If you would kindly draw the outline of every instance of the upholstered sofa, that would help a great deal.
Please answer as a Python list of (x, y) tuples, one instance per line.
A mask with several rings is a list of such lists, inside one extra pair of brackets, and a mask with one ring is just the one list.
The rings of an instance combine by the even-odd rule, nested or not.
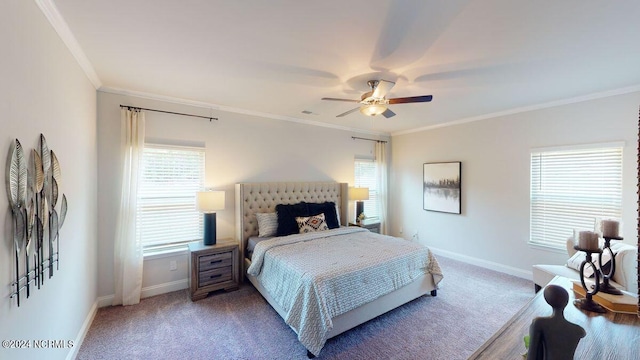
[[(638, 292), (637, 253), (637, 247), (617, 241), (612, 241), (611, 246), (615, 256), (616, 269), (611, 284), (622, 290), (628, 291), (634, 294)], [(580, 280), (579, 268), (579, 265), (584, 257), (584, 252), (577, 252), (574, 248), (574, 241), (572, 237), (567, 240), (567, 250), (569, 257), (566, 263), (562, 265), (533, 265), (533, 279), (536, 292), (546, 285), (556, 276), (560, 276), (575, 280)], [(597, 263), (597, 257), (593, 261)], [(606, 262), (603, 256), (603, 262)]]

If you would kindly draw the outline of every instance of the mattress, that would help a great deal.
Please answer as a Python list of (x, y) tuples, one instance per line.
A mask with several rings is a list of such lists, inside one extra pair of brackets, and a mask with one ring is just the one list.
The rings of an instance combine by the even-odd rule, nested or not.
[(262, 241), (271, 239), (274, 236), (264, 237), (253, 236), (248, 238), (247, 245), (247, 258), (251, 259), (253, 252), (254, 249), (256, 245), (257, 244)]

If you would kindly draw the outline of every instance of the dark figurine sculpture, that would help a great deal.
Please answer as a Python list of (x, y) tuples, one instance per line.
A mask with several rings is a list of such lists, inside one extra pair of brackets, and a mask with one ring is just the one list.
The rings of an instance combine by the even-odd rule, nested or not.
[(569, 296), (566, 290), (560, 286), (554, 285), (548, 285), (544, 291), (544, 297), (546, 301), (553, 309), (553, 314), (549, 317), (539, 317), (534, 319), (530, 327), (530, 341), (527, 360), (562, 360), (573, 359), (578, 343), (586, 334), (585, 330), (580, 326), (565, 320), (563, 311), (569, 301)]

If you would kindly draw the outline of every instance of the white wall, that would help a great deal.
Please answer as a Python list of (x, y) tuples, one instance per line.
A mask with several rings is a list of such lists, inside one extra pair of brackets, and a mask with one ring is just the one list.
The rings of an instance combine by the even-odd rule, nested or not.
[[(372, 155), (374, 142), (351, 140), (352, 135), (361, 135), (345, 131), (285, 121), (260, 118), (147, 99), (100, 91), (98, 95), (98, 132), (99, 196), (98, 293), (102, 298), (100, 304), (108, 304), (114, 291), (113, 266), (113, 239), (117, 213), (121, 169), (118, 157), (118, 147), (120, 143), (120, 104), (171, 111), (218, 117), (218, 122), (146, 111), (146, 138), (190, 144), (206, 144), (206, 187), (226, 191), (226, 210), (217, 213), (217, 238), (233, 238), (235, 229), (234, 184), (240, 182), (287, 181), (335, 181), (353, 183), (353, 164), (355, 156)], [(143, 296), (186, 287), (188, 272), (188, 262), (186, 254), (155, 258), (145, 261), (143, 275)], [(169, 271), (169, 261), (177, 261), (177, 271)]]
[[(30, 340), (31, 349), (8, 349), (0, 347), (0, 359), (64, 359), (78, 348), (46, 349), (35, 349), (34, 340), (76, 340), (82, 331), (85, 320), (93, 313), (96, 296), (97, 174), (96, 91), (44, 16), (33, 1), (1, 1), (0, 6), (0, 46), (2, 53), (0, 60), (0, 135), (2, 193), (0, 198), (0, 231), (2, 238), (0, 245), (0, 340)], [(59, 268), (51, 279), (47, 278), (40, 290), (32, 290), (29, 299), (23, 290), (20, 307), (8, 296), (12, 290), (9, 285), (15, 278), (11, 217), (7, 197), (4, 190), (5, 168), (4, 161), (12, 140), (17, 138), (28, 151), (36, 147), (40, 133), (45, 134), (49, 147), (56, 153), (61, 165), (62, 175), (61, 190), (68, 198), (69, 209), (66, 220), (60, 234), (60, 259)]]
[[(393, 137), (392, 146), (391, 211), (392, 233), (409, 239), (417, 231), (422, 242), (449, 255), (526, 277), (530, 274), (532, 265), (538, 263), (563, 264), (567, 254), (533, 248), (527, 244), (529, 233), (529, 168), (531, 148), (618, 141), (625, 141), (623, 172), (623, 235), (627, 243), (636, 244), (636, 158), (639, 93), (633, 93), (469, 123)], [(423, 211), (422, 196), (422, 180), (423, 162), (462, 161), (462, 215)]]

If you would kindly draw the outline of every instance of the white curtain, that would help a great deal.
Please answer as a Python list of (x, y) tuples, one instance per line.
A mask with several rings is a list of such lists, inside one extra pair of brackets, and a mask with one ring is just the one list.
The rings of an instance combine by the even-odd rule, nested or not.
[(375, 154), (377, 182), (378, 200), (379, 213), (380, 217), (380, 234), (387, 234), (387, 217), (388, 195), (388, 182), (387, 178), (388, 170), (386, 148), (386, 142), (377, 141), (375, 145)]
[(143, 256), (142, 247), (136, 236), (137, 191), (142, 157), (144, 146), (144, 134), (145, 128), (144, 113), (136, 110), (121, 109), (121, 134), (122, 138), (121, 149), (123, 166), (120, 205), (116, 228), (114, 258), (115, 294), (113, 305), (131, 305), (139, 303), (142, 283)]

